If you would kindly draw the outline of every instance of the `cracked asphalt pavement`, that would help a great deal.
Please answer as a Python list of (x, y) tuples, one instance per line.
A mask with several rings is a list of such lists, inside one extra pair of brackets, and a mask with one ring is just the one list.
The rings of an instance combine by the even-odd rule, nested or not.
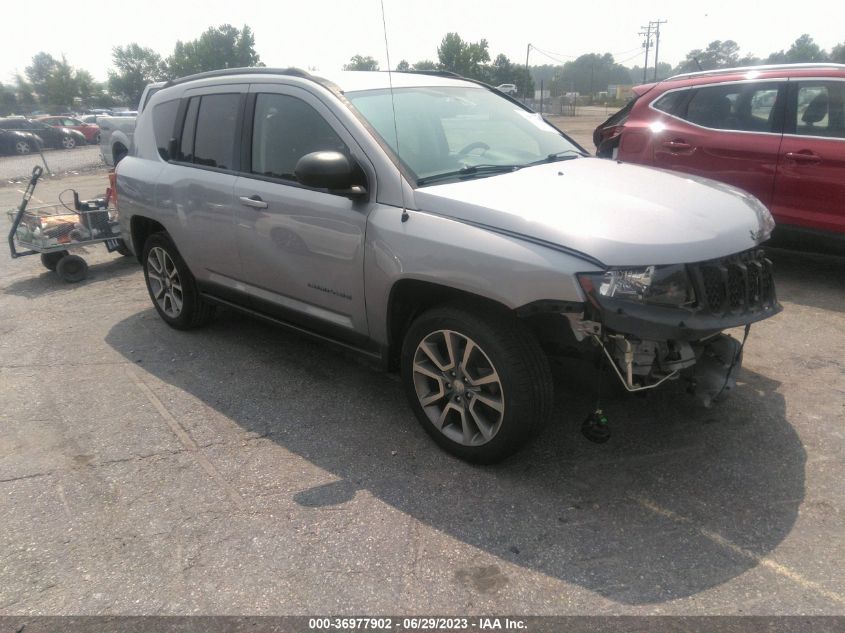
[[(845, 268), (843, 259), (772, 250), (783, 314), (752, 327), (739, 386), (726, 403), (705, 410), (674, 383), (642, 400), (615, 393), (605, 399), (614, 435), (607, 445), (590, 444), (578, 430), (594, 402), (592, 373), (583, 367), (556, 366), (557, 394), (554, 421), (539, 440), (505, 463), (490, 467), (469, 466), (439, 451), (414, 420), (396, 376), (380, 372), (354, 356), (224, 310), (209, 328), (186, 333), (169, 329), (152, 309), (137, 262), (97, 247), (85, 249), (91, 276), (81, 284), (65, 285), (34, 257), (1, 260), (0, 279), (0, 614), (490, 614), (842, 614), (845, 609), (845, 487)], [(45, 202), (72, 185), (86, 198), (101, 194), (107, 182), (101, 173), (47, 181), (35, 193)], [(16, 206), (19, 194), (14, 186), (0, 189), (2, 208)]]

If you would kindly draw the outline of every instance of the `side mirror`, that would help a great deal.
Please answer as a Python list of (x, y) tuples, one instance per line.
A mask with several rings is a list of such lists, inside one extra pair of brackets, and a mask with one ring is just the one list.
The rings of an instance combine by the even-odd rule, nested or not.
[(332, 193), (349, 196), (358, 197), (366, 195), (367, 191), (363, 186), (355, 184), (355, 169), (349, 158), (340, 152), (332, 151), (319, 151), (307, 154), (301, 157), (296, 164), (294, 171), (297, 180), (303, 185), (316, 188), (328, 189)]

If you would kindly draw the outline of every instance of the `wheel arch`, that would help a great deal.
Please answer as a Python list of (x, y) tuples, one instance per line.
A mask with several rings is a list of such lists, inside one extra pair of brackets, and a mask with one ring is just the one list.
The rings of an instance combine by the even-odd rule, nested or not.
[(514, 310), (502, 303), (484, 296), (435, 282), (412, 278), (404, 278), (396, 281), (391, 288), (388, 301), (387, 320), (388, 348), (386, 360), (389, 368), (393, 369), (397, 368), (404, 335), (415, 318), (427, 310), (437, 306), (453, 303), (460, 303), (464, 306), (478, 310), (490, 310), (504, 313), (515, 314)]
[(130, 233), (133, 250), (139, 262), (142, 262), (144, 245), (148, 237), (155, 233), (162, 232), (167, 233), (166, 229), (162, 224), (157, 221), (147, 217), (138, 215), (133, 215), (130, 221)]

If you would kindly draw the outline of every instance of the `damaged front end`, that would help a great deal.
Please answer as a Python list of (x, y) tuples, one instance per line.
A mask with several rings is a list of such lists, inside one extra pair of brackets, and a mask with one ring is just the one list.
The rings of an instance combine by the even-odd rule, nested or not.
[[(589, 301), (583, 315), (569, 315), (575, 336), (581, 340), (589, 339), (596, 343), (627, 390), (633, 392), (652, 389), (669, 380), (683, 378), (689, 381), (691, 391), (708, 406), (733, 388), (742, 360), (742, 351), (751, 324), (777, 314), (782, 308), (777, 301), (772, 274), (772, 265), (760, 248), (727, 257), (698, 263), (625, 269), (617, 269), (579, 275), (579, 281)], [(725, 329), (744, 326), (746, 331), (741, 342), (724, 333)]]

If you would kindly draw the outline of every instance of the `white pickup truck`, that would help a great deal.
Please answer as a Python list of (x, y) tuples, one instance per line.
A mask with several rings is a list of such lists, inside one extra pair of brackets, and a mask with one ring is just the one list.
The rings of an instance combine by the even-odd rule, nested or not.
[(137, 116), (148, 102), (152, 95), (164, 86), (165, 82), (149, 83), (142, 93), (137, 112), (132, 115), (125, 114), (110, 116), (98, 117), (97, 122), (101, 129), (100, 138), (100, 148), (101, 154), (106, 164), (112, 167), (128, 154), (131, 148)]

